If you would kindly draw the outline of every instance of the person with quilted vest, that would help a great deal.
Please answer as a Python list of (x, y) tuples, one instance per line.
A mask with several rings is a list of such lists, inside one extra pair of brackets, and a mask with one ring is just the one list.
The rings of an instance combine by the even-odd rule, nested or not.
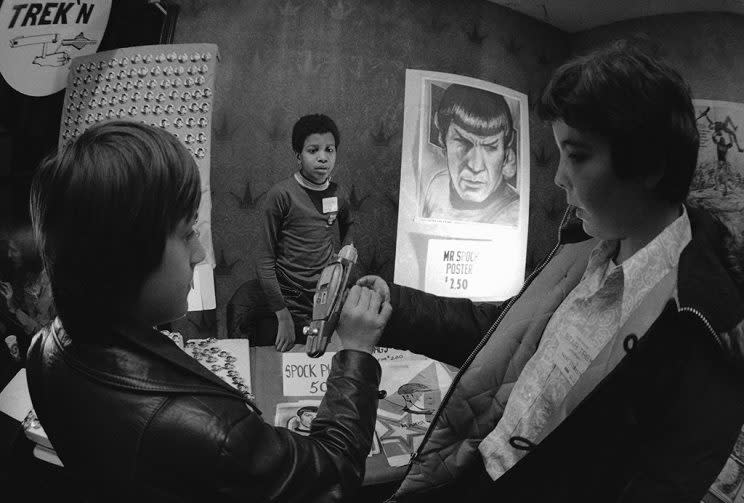
[(185, 315), (194, 266), (206, 257), (195, 227), (201, 192), (200, 176), (194, 160), (177, 138), (165, 130), (132, 121), (113, 121), (92, 126), (40, 167), (31, 186), (32, 221), (50, 278), (59, 318), (35, 336), (28, 353), (27, 376), (33, 406), (76, 491), (75, 501), (314, 502), (345, 501), (359, 490), (372, 442), (381, 370), (372, 352), (391, 309), (374, 291), (354, 285), (345, 302), (337, 332), (344, 348), (334, 355), (325, 394), (307, 436), (265, 422), (254, 402), (201, 365), (155, 327)]
[(619, 43), (563, 64), (553, 76), (539, 102), (539, 114), (551, 123), (560, 156), (554, 182), (565, 191), (568, 205), (555, 247), (514, 297), (498, 305), (473, 303), (464, 299), (445, 299), (407, 288), (389, 289), (382, 279), (372, 276), (358, 280), (391, 300), (394, 311), (379, 344), (414, 351), (460, 367), (391, 502), (456, 501), (464, 496), (473, 501), (536, 502), (698, 502), (724, 465), (744, 422), (744, 309), (743, 286), (725, 243), (733, 243), (727, 230), (708, 213), (685, 203), (696, 164), (699, 140), (689, 88), (675, 70), (629, 45)]

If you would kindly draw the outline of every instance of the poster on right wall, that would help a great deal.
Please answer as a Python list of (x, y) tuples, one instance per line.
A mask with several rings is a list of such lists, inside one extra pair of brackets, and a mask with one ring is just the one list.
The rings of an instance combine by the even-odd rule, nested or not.
[[(696, 122), (700, 137), (700, 143), (697, 168), (692, 182), (689, 199), (692, 204), (706, 208), (718, 216), (728, 227), (736, 237), (739, 247), (744, 245), (744, 104), (730, 102), (707, 100), (693, 100), (696, 114)], [(744, 503), (744, 429), (740, 435), (729, 458), (707, 494), (703, 498), (702, 503)]]
[(700, 139), (697, 170), (693, 179), (689, 198), (692, 203), (712, 211), (725, 223), (737, 238), (740, 244), (744, 244), (744, 157), (744, 104), (730, 102), (707, 100), (693, 100)]

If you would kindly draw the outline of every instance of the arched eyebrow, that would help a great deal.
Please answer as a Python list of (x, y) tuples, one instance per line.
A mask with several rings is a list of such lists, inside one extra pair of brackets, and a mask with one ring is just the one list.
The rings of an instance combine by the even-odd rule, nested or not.
[[(498, 146), (502, 141), (503, 135), (503, 131), (498, 131), (493, 134), (485, 135), (480, 135), (458, 126), (458, 127), (452, 129), (453, 135), (455, 135), (455, 139), (460, 138), (472, 144), (478, 142), (478, 144), (490, 147)], [(489, 140), (487, 141), (480, 141), (482, 140)]]
[(494, 140), (491, 141), (486, 143), (487, 142), (482, 143), (482, 145), (489, 147), (493, 147), (498, 146), (501, 142), (502, 140), (497, 135)]

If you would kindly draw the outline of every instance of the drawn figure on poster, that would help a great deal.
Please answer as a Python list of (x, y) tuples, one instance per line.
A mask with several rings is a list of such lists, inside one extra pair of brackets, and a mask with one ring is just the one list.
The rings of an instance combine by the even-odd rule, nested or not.
[(744, 106), (739, 103), (705, 100), (694, 100), (696, 109), (697, 126), (700, 139), (696, 173), (688, 198), (688, 203), (694, 206), (700, 206), (711, 212), (727, 226), (738, 244), (735, 248), (744, 246), (744, 177), (744, 157), (737, 134), (742, 131), (741, 125), (744, 124)]
[(734, 175), (732, 171), (731, 166), (727, 159), (728, 152), (733, 146), (732, 142), (727, 142), (719, 131), (711, 138), (716, 145), (717, 155), (717, 165), (718, 169), (715, 181), (715, 190), (719, 190), (719, 182), (722, 186), (722, 192), (725, 197), (730, 189), (729, 186), (729, 181), (733, 181), (732, 179)]
[(318, 407), (309, 405), (298, 408), (296, 415), (297, 416), (291, 417), (287, 423), (287, 428), (303, 434), (309, 434), (312, 421), (315, 419), (318, 411)]
[(727, 502), (741, 501), (736, 499), (744, 478), (744, 468), (741, 464), (737, 462), (735, 458), (729, 457), (721, 472), (711, 487), (711, 491), (720, 499)]
[(446, 220), (517, 225), (519, 208), (519, 193), (507, 180), (514, 177), (517, 169), (516, 148), (516, 133), (511, 112), (504, 96), (484, 90), (459, 84), (451, 84), (444, 92), (436, 108), (432, 105), (436, 135), (434, 139), (446, 159), (446, 165), (434, 174), (424, 188), (424, 199), (421, 216)]
[(727, 116), (724, 121), (712, 121), (708, 115), (710, 111), (710, 107), (707, 107), (697, 118), (698, 120), (704, 117), (708, 122), (709, 128), (714, 132), (714, 136), (718, 135), (722, 135), (722, 133), (726, 133), (729, 137), (730, 142), (736, 145), (738, 150), (740, 153), (744, 151), (739, 144), (736, 132), (738, 128), (734, 123), (730, 116)]
[(377, 421), (375, 430), (387, 460), (391, 466), (402, 466), (410, 462), (410, 457), (422, 440), (441, 402), (443, 394), (449, 386), (457, 369), (445, 367), (442, 363), (427, 360), (410, 360), (406, 362), (384, 362), (380, 389), (391, 391), (379, 402)]
[(404, 399), (405, 403), (402, 410), (413, 415), (423, 415), (430, 416), (434, 413), (434, 409), (427, 407), (426, 402), (426, 393), (433, 391), (429, 386), (418, 382), (409, 382), (399, 387), (396, 393)]

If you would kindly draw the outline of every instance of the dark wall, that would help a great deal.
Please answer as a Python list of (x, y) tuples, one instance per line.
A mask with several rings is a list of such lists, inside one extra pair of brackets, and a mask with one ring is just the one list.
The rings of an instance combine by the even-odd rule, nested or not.
[[(323, 112), (337, 120), (342, 136), (335, 179), (352, 191), (352, 197), (361, 225), (355, 243), (360, 252), (359, 272), (375, 272), (392, 281), (400, 170), (405, 68), (455, 73), (494, 82), (528, 94), (532, 103), (555, 66), (568, 55), (568, 38), (563, 32), (487, 1), (387, 0), (345, 0), (309, 1), (285, 0), (223, 1), (182, 1), (174, 43), (217, 42), (221, 53), (214, 116), (211, 186), (213, 193), (213, 239), (218, 265), (216, 270), (217, 318), (222, 321), (226, 304), (237, 287), (254, 276), (252, 257), (259, 234), (259, 209), (267, 188), (297, 170), (290, 144), (290, 130), (296, 118), (307, 113)], [(550, 131), (531, 114), (532, 188), (528, 268), (549, 251), (555, 238), (554, 228), (565, 204), (561, 192), (552, 185), (552, 166), (557, 158)], [(220, 320), (220, 336), (225, 334)]]
[(726, 13), (691, 13), (672, 15), (656, 16), (615, 23), (571, 36), (571, 48), (577, 52), (584, 52), (619, 38), (633, 38), (645, 40), (649, 47), (677, 69), (690, 84), (694, 98), (739, 102), (744, 102), (744, 38), (744, 16)]
[[(573, 52), (582, 52), (615, 39), (644, 35), (648, 44), (682, 71), (697, 97), (742, 102), (744, 98), (742, 56), (744, 52), (744, 17), (728, 14), (694, 14), (659, 16), (618, 23), (571, 35), (484, 0), (250, 0), (183, 0), (171, 3), (181, 8), (173, 43), (216, 42), (221, 52), (214, 116), (211, 184), (213, 193), (213, 238), (218, 264), (216, 275), (218, 335), (224, 336), (224, 308), (236, 288), (254, 276), (252, 257), (258, 237), (258, 212), (267, 188), (296, 169), (288, 137), (295, 118), (310, 112), (325, 112), (336, 119), (343, 135), (335, 179), (349, 188), (361, 223), (356, 243), (360, 251), (360, 272), (373, 272), (392, 279), (397, 212), (405, 68), (456, 73), (492, 81), (528, 94), (531, 107), (553, 69)], [(0, 213), (25, 216), (28, 181), (36, 163), (56, 142), (61, 94), (39, 100), (13, 94), (3, 82), (0, 86), (0, 102), (9, 113), (0, 115), (0, 145), (12, 134), (11, 154), (0, 156), (0, 163), (12, 158), (9, 175), (0, 175)], [(552, 184), (557, 158), (550, 130), (530, 112), (531, 184), (528, 270), (553, 246), (555, 227), (565, 205), (562, 193)], [(101, 49), (155, 43), (159, 34), (156, 10), (144, 2), (116, 2)], [(214, 317), (189, 325), (202, 335), (215, 333)]]

